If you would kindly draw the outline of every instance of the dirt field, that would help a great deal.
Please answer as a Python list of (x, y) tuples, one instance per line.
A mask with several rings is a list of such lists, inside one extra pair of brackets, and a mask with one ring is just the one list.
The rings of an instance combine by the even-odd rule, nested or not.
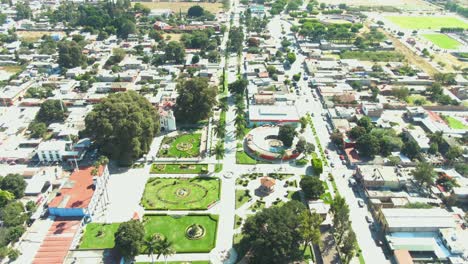
[(18, 31), (16, 32), (19, 38), (28, 41), (36, 41), (42, 37), (44, 35), (51, 35), (57, 33), (64, 35), (65, 35), (65, 33), (61, 31), (22, 31)]
[(338, 5), (345, 2), (349, 6), (369, 6), (373, 7), (380, 6), (389, 6), (397, 8), (403, 10), (411, 11), (416, 10), (433, 10), (437, 9), (437, 7), (422, 0), (345, 0), (347, 1), (339, 0), (318, 0), (319, 3), (323, 3), (327, 4)]
[(422, 58), (417, 55), (407, 47), (403, 44), (396, 38), (384, 31), (380, 31), (382, 32), (386, 35), (388, 39), (392, 40), (394, 44), (395, 48), (395, 50), (401, 53), (405, 56), (408, 61), (409, 64), (414, 65), (418, 67), (428, 74), (433, 75), (438, 72), (434, 67)]
[[(222, 3), (191, 2), (139, 2), (143, 5), (151, 9), (169, 9), (173, 11), (174, 12), (178, 12), (180, 11), (186, 13), (187, 11), (191, 6), (198, 5), (202, 6), (205, 10), (207, 10), (212, 13), (215, 14), (218, 12), (223, 10), (223, 8)], [(136, 2), (132, 3), (135, 4)]]
[(179, 41), (182, 35), (183, 34), (170, 33), (166, 33), (168, 34), (163, 34), (164, 39), (168, 39), (166, 38), (169, 37), (171, 41)]
[(0, 70), (2, 70), (6, 72), (14, 74), (22, 70), (21, 66), (0, 66)]

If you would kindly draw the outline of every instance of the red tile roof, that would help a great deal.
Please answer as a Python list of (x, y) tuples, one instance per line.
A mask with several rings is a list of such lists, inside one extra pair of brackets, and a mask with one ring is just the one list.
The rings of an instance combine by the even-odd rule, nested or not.
[(32, 263), (35, 264), (59, 264), (63, 263), (67, 254), (72, 243), (73, 238), (78, 230), (80, 224), (80, 220), (56, 220), (51, 227), (48, 232), (37, 253), (36, 254)]
[[(93, 176), (91, 173), (94, 167), (90, 166), (92, 167), (82, 168), (77, 171), (73, 172), (68, 181), (60, 190), (60, 195), (55, 197), (49, 204), (49, 207), (66, 208), (86, 208), (89, 204), (94, 193), (93, 182)], [(102, 175), (104, 169), (103, 165), (99, 167), (98, 175)]]

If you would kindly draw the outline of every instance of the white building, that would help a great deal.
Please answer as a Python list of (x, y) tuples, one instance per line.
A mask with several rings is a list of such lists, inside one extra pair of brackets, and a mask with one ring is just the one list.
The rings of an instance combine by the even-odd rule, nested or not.
[(160, 109), (159, 113), (160, 119), (160, 128), (166, 131), (174, 131), (177, 129), (176, 126), (176, 120), (172, 110), (169, 109), (169, 110)]
[(85, 152), (80, 151), (76, 151), (72, 150), (72, 142), (63, 140), (55, 140), (53, 141), (47, 141), (40, 143), (37, 150), (37, 154), (40, 162), (60, 162), (66, 160), (75, 158), (78, 160), (80, 160)]

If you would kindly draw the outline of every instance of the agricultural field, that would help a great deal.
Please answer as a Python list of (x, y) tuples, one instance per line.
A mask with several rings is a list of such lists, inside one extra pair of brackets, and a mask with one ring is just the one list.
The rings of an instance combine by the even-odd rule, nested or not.
[(427, 39), (434, 44), (441, 48), (445, 49), (449, 49), (453, 50), (458, 49), (458, 48), (461, 44), (456, 40), (444, 34), (434, 33), (432, 34), (422, 34), (423, 37)]
[(319, 3), (322, 3), (334, 5), (338, 5), (345, 2), (348, 6), (352, 6), (356, 7), (360, 6), (371, 7), (393, 7), (402, 10), (406, 11), (421, 10), (435, 10), (436, 8), (435, 6), (425, 1), (421, 0), (378, 0), (380, 1), (372, 0), (349, 0), (345, 1), (341, 0), (318, 0)]
[(139, 3), (151, 9), (169, 9), (173, 11), (174, 12), (181, 12), (186, 13), (187, 11), (191, 6), (198, 5), (202, 7), (206, 10), (214, 14), (218, 12), (223, 10), (223, 8), (222, 3), (216, 3), (198, 2), (200, 3), (192, 2), (135, 2), (132, 4)]
[(416, 29), (414, 30), (423, 29), (430, 29), (435, 30), (439, 29), (443, 27), (459, 27), (468, 28), (468, 24), (458, 18), (454, 17), (442, 16), (429, 16), (431, 17), (425, 16), (387, 16), (386, 18), (395, 24), (402, 28), (407, 29)]

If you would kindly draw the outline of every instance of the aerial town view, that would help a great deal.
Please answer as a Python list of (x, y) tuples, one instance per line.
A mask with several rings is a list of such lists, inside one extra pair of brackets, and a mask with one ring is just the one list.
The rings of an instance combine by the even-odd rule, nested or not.
[(162, 264), (316, 264), (468, 264), (468, 0), (8, 0), (1, 0), (0, 21), (0, 263), (33, 264)]

